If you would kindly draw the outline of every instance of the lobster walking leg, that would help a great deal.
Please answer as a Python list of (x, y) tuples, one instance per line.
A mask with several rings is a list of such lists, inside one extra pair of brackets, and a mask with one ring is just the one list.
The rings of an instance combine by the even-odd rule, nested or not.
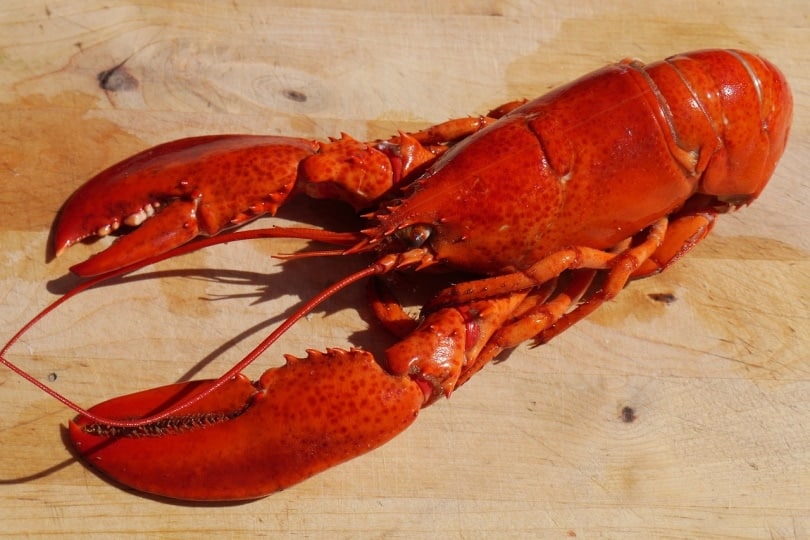
[(576, 304), (592, 283), (595, 274), (594, 270), (582, 270), (573, 272), (571, 282), (561, 290), (555, 292), (557, 280), (551, 280), (548, 284), (530, 292), (524, 300), (493, 335), (459, 378), (457, 387), (462, 385), (504, 350), (513, 348), (545, 331), (563, 317), (570, 308)]
[(471, 298), (489, 297), (501, 294), (509, 294), (532, 287), (536, 287), (557, 277), (566, 270), (587, 269), (591, 271), (609, 269), (603, 287), (570, 312), (566, 313), (569, 307), (579, 299), (593, 280), (593, 273), (579, 274), (567, 290), (557, 295), (553, 301), (532, 310), (506, 325), (492, 341), (488, 355), (495, 355), (505, 348), (511, 348), (528, 339), (536, 338), (538, 344), (546, 342), (589, 314), (606, 301), (616, 296), (635, 272), (658, 250), (665, 240), (667, 232), (668, 218), (663, 218), (651, 226), (644, 242), (615, 253), (579, 248), (572, 248), (558, 252), (540, 261), (524, 272), (511, 274), (470, 282), (443, 290), (429, 305), (441, 305), (454, 302), (467, 302)]
[(548, 329), (543, 331), (536, 339), (537, 344), (545, 343), (592, 312), (605, 302), (615, 297), (624, 287), (633, 274), (663, 243), (667, 232), (668, 218), (663, 218), (650, 227), (647, 238), (640, 244), (629, 248), (617, 254), (611, 265), (601, 289), (556, 322)]
[(666, 235), (662, 243), (648, 259), (642, 262), (638, 269), (633, 273), (632, 278), (639, 278), (646, 277), (664, 270), (686, 254), (708, 235), (714, 225), (717, 213), (708, 209), (695, 212), (680, 213), (670, 219)]
[(542, 259), (524, 271), (468, 282), (450, 287), (442, 291), (428, 303), (427, 307), (431, 308), (456, 303), (465, 303), (477, 298), (485, 298), (505, 294), (538, 286), (558, 276), (564, 271), (583, 268), (601, 270), (610, 268), (615, 280), (610, 288), (610, 294), (615, 295), (624, 285), (629, 277), (661, 244), (665, 236), (668, 222), (667, 218), (662, 218), (651, 227), (646, 240), (641, 244), (620, 253), (614, 253), (582, 246), (575, 246), (558, 251)]

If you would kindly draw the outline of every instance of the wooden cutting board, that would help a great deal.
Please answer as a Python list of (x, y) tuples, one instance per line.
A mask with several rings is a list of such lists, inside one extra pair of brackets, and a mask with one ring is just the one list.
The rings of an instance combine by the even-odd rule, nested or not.
[[(5, 369), (0, 370), (0, 535), (175, 538), (272, 536), (344, 538), (372, 537), (517, 538), (807, 538), (810, 534), (810, 328), (810, 249), (808, 11), (805, 2), (783, 3), (780, 8), (745, 0), (732, 5), (585, 1), (567, 9), (531, 2), (124, 2), (48, 2), (7, 0), (0, 9), (0, 326), (1, 342), (75, 282), (67, 268), (100, 248), (81, 245), (54, 261), (48, 252), (49, 228), (62, 201), (88, 177), (125, 156), (168, 139), (208, 133), (255, 132), (324, 139), (344, 131), (362, 139), (388, 136), (398, 129), (412, 130), (453, 117), (482, 113), (505, 101), (538, 94), (609, 62), (632, 56), (651, 61), (699, 47), (737, 47), (759, 52), (781, 66), (793, 86), (797, 102), (791, 143), (770, 185), (753, 207), (721, 219), (713, 235), (666, 274), (632, 284), (613, 302), (545, 347), (520, 347), (502, 364), (490, 366), (451, 398), (426, 409), (413, 428), (381, 449), (264, 500), (232, 506), (170, 504), (118, 489), (75, 461), (59, 433), (72, 413)], [(312, 261), (283, 265), (269, 256), (301, 248), (301, 242), (261, 241), (221, 246), (147, 269), (122, 283), (85, 293), (39, 323), (7, 356), (83, 406), (123, 393), (187, 378), (217, 375), (248, 351), (296, 304), (359, 264), (347, 259), (324, 264)], [(332, 346), (378, 347), (388, 339), (370, 322), (360, 287), (337, 295), (283, 338), (248, 374), (255, 376), (288, 353)], [(321, 207), (298, 202), (285, 213), (286, 219), (332, 224)]]

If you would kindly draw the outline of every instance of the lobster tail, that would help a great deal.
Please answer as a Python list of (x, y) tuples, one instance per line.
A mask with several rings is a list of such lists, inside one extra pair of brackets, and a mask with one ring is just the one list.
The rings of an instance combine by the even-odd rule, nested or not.
[[(739, 50), (704, 50), (674, 56), (662, 62), (650, 64), (645, 69), (667, 100), (661, 110), (670, 110), (669, 121), (673, 128), (672, 142), (697, 157), (696, 173), (703, 174), (698, 191), (716, 197), (720, 203), (733, 207), (747, 204), (756, 199), (770, 178), (785, 148), (791, 124), (793, 101), (787, 81), (778, 68), (762, 57)], [(700, 132), (696, 126), (704, 126)]]

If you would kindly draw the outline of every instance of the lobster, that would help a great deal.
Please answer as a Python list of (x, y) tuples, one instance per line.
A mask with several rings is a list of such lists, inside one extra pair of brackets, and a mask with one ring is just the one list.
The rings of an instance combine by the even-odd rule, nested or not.
[[(305, 302), (243, 360), (216, 380), (184, 382), (119, 397), (84, 410), (4, 359), (3, 363), (80, 413), (69, 425), (69, 437), (78, 454), (93, 467), (123, 485), (164, 497), (194, 500), (245, 500), (266, 496), (381, 445), (409, 426), (422, 408), (451, 393), (502, 352), (528, 340), (543, 344), (619, 293), (629, 280), (650, 276), (669, 267), (708, 235), (718, 215), (751, 203), (767, 184), (785, 147), (791, 123), (792, 97), (784, 75), (766, 59), (738, 50), (700, 50), (647, 65), (631, 59), (598, 70), (534, 100), (507, 103), (485, 116), (450, 120), (427, 129), (366, 143), (347, 136), (322, 142), (280, 136), (220, 135), (189, 138), (161, 144), (112, 166), (82, 185), (63, 206), (54, 228), (56, 254), (83, 239), (124, 232), (110, 247), (70, 269), (89, 278), (35, 317), (0, 352), (0, 358), (27, 329), (68, 298), (100, 282), (161, 260), (220, 242), (249, 238), (290, 237), (333, 245), (331, 249), (290, 255), (300, 257), (369, 254), (372, 262)], [(378, 356), (359, 349), (309, 350), (304, 358), (291, 356), (253, 382), (240, 373), (298, 320), (346, 286), (368, 278), (371, 310), (399, 340)], [(367, 226), (360, 231), (336, 232), (302, 226), (220, 232), (277, 210), (295, 193), (343, 201), (362, 212)], [(436, 273), (445, 283), (422, 307), (419, 319), (412, 318), (379, 276), (427, 269), (465, 273)]]

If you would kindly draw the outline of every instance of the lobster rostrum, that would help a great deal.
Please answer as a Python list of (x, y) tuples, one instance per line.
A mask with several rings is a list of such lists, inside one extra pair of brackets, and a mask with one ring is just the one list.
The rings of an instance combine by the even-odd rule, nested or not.
[[(68, 430), (76, 450), (89, 464), (120, 483), (150, 493), (181, 499), (234, 500), (262, 497), (383, 444), (411, 424), (422, 407), (451, 392), (500, 353), (529, 339), (543, 344), (617, 294), (630, 279), (655, 274), (675, 262), (708, 234), (717, 215), (752, 202), (762, 191), (784, 150), (791, 122), (792, 99), (786, 80), (776, 67), (756, 55), (734, 50), (705, 50), (675, 56), (650, 65), (628, 60), (603, 68), (532, 101), (508, 103), (483, 117), (452, 120), (417, 133), (401, 133), (388, 140), (363, 143), (346, 136), (326, 142), (272, 136), (230, 135), (197, 137), (162, 144), (116, 164), (82, 185), (63, 207), (53, 232), (57, 254), (77, 241), (123, 228), (134, 228), (102, 252), (71, 269), (79, 275), (93, 276), (26, 325), (0, 353), (46, 313), (82, 289), (153, 262), (217, 242), (239, 238), (296, 237), (339, 246), (314, 255), (372, 253), (374, 261), (308, 301), (242, 361), (217, 380), (181, 383), (112, 399), (85, 411), (59, 395), (55, 396), (81, 413)], [(373, 279), (370, 297), (374, 313), (400, 340), (378, 357), (362, 350), (307, 351), (305, 358), (286, 356), (286, 365), (268, 370), (254, 383), (239, 373), (295, 322), (349, 283), (395, 271), (416, 271), (429, 267), (462, 271), (477, 278), (446, 286), (425, 304), (419, 321), (412, 320), (387, 289)], [(365, 211), (368, 227), (358, 232), (334, 232), (300, 227), (217, 233), (264, 214), (273, 214), (294, 192), (320, 198), (337, 198)]]

